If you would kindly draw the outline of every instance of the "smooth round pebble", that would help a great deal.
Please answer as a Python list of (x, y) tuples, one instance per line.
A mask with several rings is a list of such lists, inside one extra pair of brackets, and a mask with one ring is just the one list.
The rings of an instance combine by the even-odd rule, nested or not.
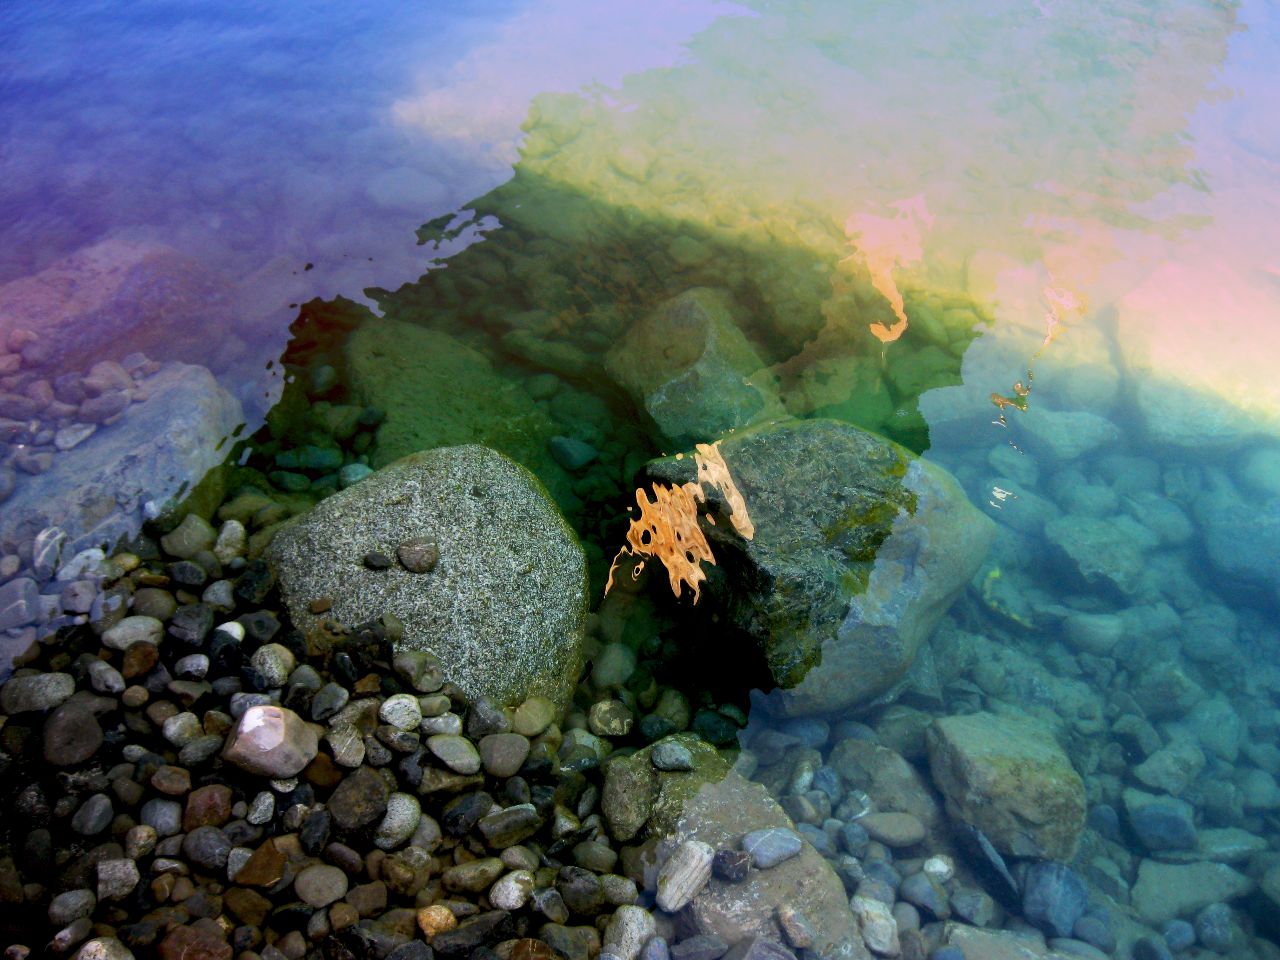
[(348, 890), (348, 879), (346, 873), (338, 867), (326, 864), (313, 864), (299, 872), (294, 882), (294, 891), (301, 900), (316, 909), (323, 908), (345, 896)]

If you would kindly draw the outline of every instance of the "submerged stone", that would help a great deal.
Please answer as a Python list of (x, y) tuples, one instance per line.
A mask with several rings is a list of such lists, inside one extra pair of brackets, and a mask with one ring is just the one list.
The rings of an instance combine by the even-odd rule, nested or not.
[(980, 713), (939, 718), (927, 734), (930, 769), (935, 784), (945, 796), (948, 815), (981, 831), (999, 852), (1010, 855), (1068, 859), (1073, 853), (1084, 824), (1086, 806), (1083, 782), (1048, 730), (1032, 719)]
[[(754, 537), (747, 541), (736, 533), (724, 504), (715, 493), (709, 497), (715, 524), (702, 524), (719, 566), (711, 569), (708, 584), (712, 602), (724, 608), (731, 623), (758, 641), (778, 686), (773, 705), (790, 715), (829, 711), (868, 703), (902, 678), (924, 640), (982, 562), (995, 531), (994, 524), (975, 509), (948, 472), (880, 436), (835, 420), (793, 420), (740, 430), (717, 444), (754, 526)], [(657, 460), (646, 469), (650, 479), (679, 484), (694, 479), (695, 465), (689, 458)]]

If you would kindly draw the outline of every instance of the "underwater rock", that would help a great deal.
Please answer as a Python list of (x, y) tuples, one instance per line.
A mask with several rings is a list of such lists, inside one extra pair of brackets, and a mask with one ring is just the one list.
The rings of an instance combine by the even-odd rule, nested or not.
[[(473, 445), (425, 451), (407, 456), (356, 485), (327, 498), (312, 511), (281, 529), (267, 552), (295, 625), (307, 633), (329, 618), (353, 627), (392, 613), (404, 626), (396, 649), (431, 649), (455, 683), (471, 698), (486, 696), (499, 705), (514, 705), (537, 693), (563, 706), (582, 666), (587, 589), (585, 559), (578, 540), (533, 474), (493, 450)], [(430, 574), (414, 574), (396, 564), (385, 570), (369, 570), (360, 559), (371, 550), (390, 551), (410, 537), (428, 537), (439, 546), (439, 559)], [(308, 605), (318, 597), (332, 597), (332, 609), (317, 616)]]
[(1024, 442), (1033, 455), (1042, 455), (1050, 461), (1067, 462), (1116, 441), (1120, 431), (1108, 420), (1095, 414), (1079, 410), (1059, 411), (1036, 405), (1015, 421), (1029, 436)]
[(1070, 860), (1084, 825), (1086, 805), (1084, 785), (1071, 762), (1046, 728), (1034, 719), (980, 713), (939, 718), (927, 734), (930, 768), (935, 785), (945, 795), (947, 812), (952, 818), (980, 829), (999, 852), (1008, 855)]
[(765, 365), (733, 319), (734, 306), (727, 291), (698, 287), (665, 302), (630, 327), (620, 343), (605, 357), (606, 370), (651, 418), (664, 438), (679, 445), (708, 441), (729, 431), (784, 414), (771, 380), (761, 375)]
[(1137, 879), (1131, 891), (1131, 905), (1141, 919), (1154, 927), (1178, 917), (1187, 916), (1213, 903), (1235, 899), (1252, 891), (1254, 883), (1250, 878), (1223, 864), (1206, 862), (1175, 864), (1144, 859), (1139, 866)]
[(92, 437), (54, 457), (51, 469), (41, 474), (24, 477), (6, 503), (0, 519), (0, 543), (28, 540), (55, 523), (66, 535), (61, 555), (68, 558), (84, 548), (110, 544), (139, 531), (149, 502), (158, 507), (194, 488), (227, 454), (217, 444), (243, 422), (240, 403), (219, 385), (207, 368), (172, 362), (138, 383), (147, 398), (131, 404), (117, 423), (97, 430)]
[[(799, 853), (764, 870), (752, 870), (743, 881), (733, 883), (714, 877), (686, 910), (698, 934), (715, 934), (731, 944), (758, 935), (782, 942), (783, 936), (777, 920), (778, 908), (801, 903), (814, 928), (814, 949), (819, 955), (848, 960), (868, 957), (856, 935), (854, 919), (842, 884), (829, 862), (809, 843), (802, 843)], [(730, 770), (722, 780), (706, 782), (683, 804), (677, 826), (663, 841), (672, 845), (692, 839), (702, 841), (717, 849), (737, 846), (743, 835), (773, 827), (794, 830), (794, 825), (764, 787)]]
[(1103, 519), (1077, 514), (1069, 514), (1046, 522), (1044, 529), (1046, 538), (1063, 551), (1085, 580), (1091, 583), (1102, 581), (1111, 584), (1127, 597), (1137, 593), (1142, 583), (1142, 575), (1147, 565), (1147, 552), (1159, 543), (1157, 536), (1128, 515)]
[(487, 356), (446, 333), (410, 323), (371, 316), (351, 335), (345, 350), (352, 387), (363, 403), (386, 412), (378, 430), (372, 465), (378, 468), (414, 452), (445, 446), (475, 443), (498, 450), (534, 472), (564, 510), (573, 500), (570, 478), (553, 456), (549, 443), (564, 431), (525, 390), (521, 381), (500, 376)]
[(230, 286), (201, 263), (165, 246), (111, 237), (78, 250), (35, 274), (0, 285), (0, 315), (21, 319), (21, 326), (38, 334), (40, 345), (49, 349), (40, 359), (62, 370), (77, 369), (107, 358), (117, 359), (136, 350), (157, 358), (209, 362), (211, 331), (218, 331), (218, 338), (229, 338), (227, 327), (243, 313), (233, 306)]
[[(737, 536), (718, 494), (708, 498), (716, 523), (702, 525), (719, 565), (708, 572), (712, 602), (723, 608), (730, 623), (759, 642), (778, 687), (772, 705), (790, 715), (836, 710), (864, 704), (889, 690), (905, 674), (918, 649), (983, 560), (995, 531), (994, 523), (975, 510), (949, 473), (886, 439), (835, 420), (794, 420), (748, 428), (726, 437), (717, 445), (755, 527), (752, 541)], [(687, 458), (655, 461), (646, 468), (650, 479), (678, 483), (693, 479), (694, 462)]]

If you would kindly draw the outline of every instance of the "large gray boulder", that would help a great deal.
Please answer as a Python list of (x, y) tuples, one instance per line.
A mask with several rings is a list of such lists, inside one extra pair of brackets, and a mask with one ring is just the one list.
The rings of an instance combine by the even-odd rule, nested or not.
[(762, 375), (766, 366), (733, 319), (734, 306), (727, 291), (701, 287), (692, 289), (663, 303), (629, 328), (622, 340), (606, 357), (606, 370), (651, 418), (663, 438), (680, 445), (709, 440), (727, 431), (785, 414), (770, 377)]
[[(723, 610), (729, 622), (759, 643), (779, 690), (772, 697), (777, 710), (794, 715), (864, 706), (889, 690), (903, 677), (921, 645), (982, 562), (993, 537), (995, 525), (972, 506), (954, 479), (942, 469), (884, 438), (839, 420), (814, 419), (777, 422), (740, 430), (717, 445), (754, 525), (754, 539), (745, 540), (735, 532), (722, 497), (712, 491), (707, 500), (715, 523), (702, 523), (718, 563), (709, 573), (710, 602)], [(681, 484), (695, 478), (693, 458), (655, 460), (647, 469), (650, 480)]]
[[(565, 705), (582, 666), (587, 597), (586, 560), (576, 537), (534, 475), (501, 454), (482, 446), (468, 445), (428, 450), (408, 455), (353, 486), (322, 501), (315, 509), (281, 529), (266, 552), (295, 625), (309, 633), (325, 619), (350, 627), (392, 613), (404, 626), (399, 648), (431, 650), (441, 659), (445, 675), (471, 697), (487, 696), (499, 704), (513, 705), (536, 693)], [(396, 559), (398, 546), (414, 538), (433, 541), (439, 558), (428, 572), (412, 572), (396, 561), (387, 569), (371, 569), (362, 561), (372, 550)], [(329, 597), (333, 608), (319, 615), (310, 612), (311, 601)]]
[(0, 511), (0, 543), (12, 547), (34, 538), (40, 531), (54, 526), (62, 531), (61, 556), (65, 560), (86, 547), (114, 545), (119, 539), (137, 535), (144, 520), (157, 514), (192, 490), (228, 454), (224, 442), (243, 421), (240, 402), (221, 387), (206, 367), (171, 362), (138, 383), (146, 399), (135, 398), (117, 423), (101, 427), (72, 449), (57, 452), (48, 471), (22, 478)]

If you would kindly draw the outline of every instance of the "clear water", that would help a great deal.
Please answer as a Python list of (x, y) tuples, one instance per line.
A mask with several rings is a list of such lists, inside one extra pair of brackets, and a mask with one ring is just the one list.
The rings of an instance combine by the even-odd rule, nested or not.
[[(343, 347), (350, 331), (404, 322), (445, 334), (484, 358), (473, 395), (505, 382), (517, 400), (444, 413), (449, 370), (387, 365), (420, 441), (491, 443), (535, 468), (584, 540), (597, 597), (625, 531), (636, 469), (655, 454), (677, 452), (607, 368), (606, 355), (655, 306), (695, 286), (727, 290), (757, 366), (740, 372), (795, 417), (835, 417), (887, 436), (948, 469), (997, 531), (988, 555), (925, 647), (894, 706), (856, 713), (911, 760), (924, 763), (916, 724), (928, 715), (1023, 710), (1048, 723), (1066, 745), (1093, 804), (1117, 804), (1140, 759), (1107, 732), (1144, 694), (1143, 680), (1172, 666), (1196, 688), (1185, 709), (1154, 719), (1163, 745), (1193, 743), (1199, 769), (1181, 789), (1202, 830), (1239, 828), (1263, 845), (1235, 867), (1259, 883), (1277, 861), (1280, 579), (1280, 160), (1280, 21), (1266, 3), (724, 4), (612, 4), (607, 12), (556, 1), (412, 12), (400, 5), (291, 5), (86, 4), (1, 12), (0, 323), (7, 332), (29, 326), (32, 281), (89, 247), (114, 264), (163, 247), (183, 257), (185, 282), (217, 291), (217, 310), (154, 314), (144, 339), (150, 356), (205, 363), (244, 411), (240, 463), (270, 476), (280, 453), (315, 440), (298, 409), (325, 365), (353, 379)], [(1092, 845), (1082, 869), (1096, 888), (1138, 866), (1121, 854)], [(1237, 901), (1243, 926), (1274, 939), (1278, 905), (1259, 891)], [(587, 442), (599, 455), (587, 470), (567, 470), (545, 447), (553, 434)], [(406, 450), (383, 437), (345, 455), (378, 466)], [(649, 624), (683, 640), (680, 610), (655, 600)], [(737, 678), (706, 691), (716, 703), (748, 705)], [(321, 469), (302, 473), (303, 494), (324, 496), (335, 481)], [(1272, 956), (1275, 948), (1244, 938), (1231, 955)], [(513, 403), (533, 409), (535, 425), (512, 427)], [(200, 324), (211, 355), (192, 349), (190, 324)], [(1086, 629), (1104, 621), (1122, 632), (1105, 642)], [(752, 730), (778, 723), (755, 710)]]

